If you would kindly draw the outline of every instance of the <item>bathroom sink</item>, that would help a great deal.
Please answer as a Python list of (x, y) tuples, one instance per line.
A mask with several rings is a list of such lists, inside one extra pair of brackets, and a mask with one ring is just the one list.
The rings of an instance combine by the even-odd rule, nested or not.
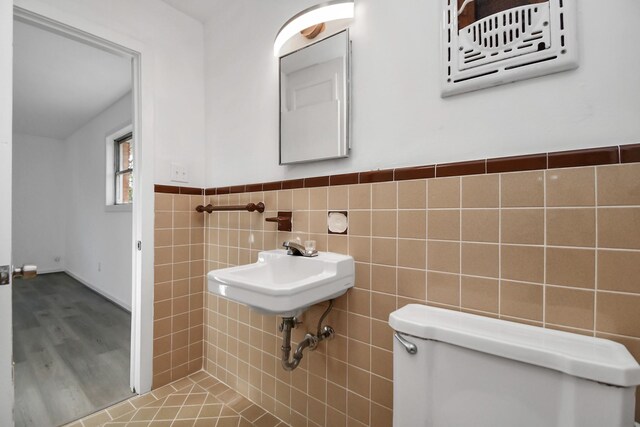
[(327, 252), (319, 252), (317, 256), (311, 257), (288, 255), (286, 250), (260, 251), (257, 263), (209, 271), (208, 276), (208, 290), (215, 294), (246, 305), (263, 314), (278, 315), (284, 317), (295, 317), (314, 304), (338, 297), (354, 286), (354, 259), (350, 256)]

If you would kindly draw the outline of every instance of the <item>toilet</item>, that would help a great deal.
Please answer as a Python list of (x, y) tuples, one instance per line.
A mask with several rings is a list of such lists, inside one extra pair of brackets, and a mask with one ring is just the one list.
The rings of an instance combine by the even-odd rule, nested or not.
[(389, 323), (395, 331), (393, 355), (394, 375), (393, 426), (401, 427), (634, 427), (635, 387), (640, 384), (640, 367), (624, 346), (611, 341), (422, 305), (411, 304), (391, 313)]

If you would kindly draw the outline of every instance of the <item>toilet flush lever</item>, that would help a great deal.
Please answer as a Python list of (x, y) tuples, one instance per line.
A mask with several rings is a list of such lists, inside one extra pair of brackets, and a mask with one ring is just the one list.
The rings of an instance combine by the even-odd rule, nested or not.
[(414, 355), (417, 353), (417, 346), (414, 344), (405, 339), (399, 332), (395, 332), (394, 335), (395, 339), (404, 347), (409, 354)]

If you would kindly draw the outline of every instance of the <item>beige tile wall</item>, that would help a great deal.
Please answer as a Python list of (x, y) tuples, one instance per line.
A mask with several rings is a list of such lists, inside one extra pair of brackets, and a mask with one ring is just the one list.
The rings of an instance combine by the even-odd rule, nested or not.
[(194, 211), (195, 207), (203, 202), (204, 196), (177, 195), (156, 193), (155, 198), (155, 231), (154, 312), (153, 389), (162, 386), (201, 369), (203, 365), (204, 264), (204, 215)]
[[(275, 317), (261, 316), (236, 303), (207, 294), (205, 310), (205, 369), (293, 426), (391, 426), (392, 411), (392, 331), (387, 325), (388, 313), (408, 303), (423, 303), (536, 325), (621, 341), (640, 360), (640, 164), (609, 166), (432, 179), (215, 196), (207, 196), (207, 201), (219, 205), (264, 201), (268, 210), (263, 214), (243, 212), (213, 213), (206, 218), (206, 270), (254, 262), (260, 250), (277, 248), (287, 238), (315, 239), (319, 249), (350, 254), (356, 259), (356, 285), (339, 300), (327, 321), (337, 330), (337, 338), (306, 354), (300, 367), (291, 374), (279, 367), (280, 338)], [(326, 234), (327, 210), (348, 210), (350, 223), (348, 236)], [(293, 210), (293, 234), (277, 232), (273, 223), (264, 223), (264, 217), (275, 216), (277, 210)], [(296, 341), (313, 329), (323, 307), (313, 307), (294, 336)]]

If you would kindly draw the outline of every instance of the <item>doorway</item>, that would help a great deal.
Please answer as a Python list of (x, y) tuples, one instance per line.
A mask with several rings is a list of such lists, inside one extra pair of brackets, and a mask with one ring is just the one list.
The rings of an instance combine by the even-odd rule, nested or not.
[(132, 354), (132, 310), (134, 306), (135, 254), (134, 204), (136, 199), (136, 146), (132, 57), (40, 24), (35, 20), (18, 16), (14, 21), (13, 147), (12, 202), (12, 258), (15, 266), (37, 265), (40, 273), (36, 278), (17, 277), (13, 283), (13, 341), (15, 369), (15, 425), (20, 426), (56, 426), (82, 417), (133, 395)]

